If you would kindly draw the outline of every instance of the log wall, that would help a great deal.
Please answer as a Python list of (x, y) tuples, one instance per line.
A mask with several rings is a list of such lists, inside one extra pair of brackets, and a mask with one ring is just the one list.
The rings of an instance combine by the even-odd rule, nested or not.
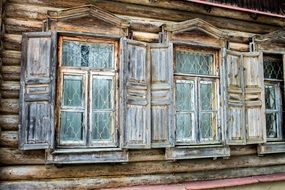
[[(47, 189), (64, 188), (69, 189), (113, 187), (146, 184), (172, 183), (185, 181), (237, 177), (275, 173), (285, 171), (285, 154), (278, 154), (261, 157), (257, 156), (256, 145), (238, 146), (231, 147), (231, 156), (228, 160), (220, 158), (216, 160), (208, 159), (187, 160), (171, 162), (164, 160), (164, 149), (143, 150), (130, 151), (129, 157), (130, 163), (122, 164), (63, 165), (63, 166), (45, 165), (45, 151), (21, 151), (17, 149), (18, 144), (19, 100), (21, 45), (21, 32), (42, 31), (42, 21), (47, 18), (47, 10), (58, 10), (91, 3), (87, 0), (52, 1), (48, 0), (12, 0), (6, 1), (2, 0), (3, 9), (0, 22), (5, 29), (1, 39), (1, 66), (0, 85), (0, 159), (1, 164), (0, 173), (0, 189)], [(107, 10), (119, 16), (130, 20), (133, 39), (149, 42), (158, 42), (158, 33), (161, 29), (162, 24), (178, 22), (195, 18), (200, 18), (229, 33), (230, 37), (229, 49), (240, 51), (248, 51), (248, 39), (254, 34), (261, 34), (270, 32), (285, 26), (284, 19), (277, 19), (261, 16), (255, 20), (248, 14), (214, 8), (209, 12), (195, 4), (184, 1), (115, 0), (117, 1), (92, 1), (97, 6)]]

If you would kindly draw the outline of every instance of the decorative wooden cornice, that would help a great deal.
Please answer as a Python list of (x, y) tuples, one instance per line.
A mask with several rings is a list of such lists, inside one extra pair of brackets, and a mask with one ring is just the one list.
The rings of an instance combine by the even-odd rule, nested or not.
[(87, 5), (83, 6), (75, 7), (58, 11), (48, 11), (48, 15), (50, 20), (56, 20), (56, 21), (73, 19), (76, 18), (80, 18), (88, 16), (96, 18), (120, 28), (128, 28), (130, 24), (127, 20), (123, 19), (120, 18), (107, 11), (97, 7), (93, 5)]
[(258, 43), (267, 42), (272, 42), (285, 43), (285, 30), (283, 29), (279, 29), (281, 30), (277, 30), (267, 34), (261, 35), (257, 35), (253, 37), (254, 41)]
[(194, 30), (199, 30), (208, 34), (209, 35), (213, 36), (213, 37), (218, 39), (223, 38), (224, 38), (228, 35), (226, 33), (219, 29), (207, 22), (201, 19), (197, 18), (196, 19), (188, 20), (179, 23), (167, 25), (164, 28), (164, 30), (169, 32), (178, 33), (186, 32)]

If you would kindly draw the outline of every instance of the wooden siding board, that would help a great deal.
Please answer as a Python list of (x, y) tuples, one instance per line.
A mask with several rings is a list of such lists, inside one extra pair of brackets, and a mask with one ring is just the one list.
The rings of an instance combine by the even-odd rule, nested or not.
[(151, 141), (152, 139), (151, 147), (165, 147), (174, 145), (174, 129), (173, 94), (173, 57), (173, 45), (170, 43), (166, 44), (150, 44), (151, 68), (151, 124)]
[[(19, 148), (24, 149), (32, 149), (51, 148), (53, 147), (54, 127), (54, 103), (56, 56), (56, 34), (49, 32), (35, 32), (33, 33), (26, 33), (23, 35), (21, 80), (20, 99), (20, 117), (19, 140)], [(43, 89), (43, 85), (45, 85), (43, 91), (38, 91), (30, 90), (31, 86), (36, 89)]]
[(267, 174), (271, 174), (275, 172), (284, 172), (285, 166), (272, 166), (270, 167), (246, 168), (217, 170), (211, 171), (207, 171), (188, 173), (166, 174), (139, 175), (122, 176), (114, 177), (107, 176), (87, 178), (72, 178), (64, 179), (42, 180), (32, 180), (10, 181), (3, 181), (0, 185), (1, 190), (2, 189), (61, 189), (84, 188), (88, 188), (92, 189), (97, 188), (104, 188), (115, 187), (130, 186), (150, 184), (165, 184), (187, 182), (192, 181), (203, 180), (207, 179), (208, 180), (221, 179), (237, 177), (253, 176), (258, 175)]

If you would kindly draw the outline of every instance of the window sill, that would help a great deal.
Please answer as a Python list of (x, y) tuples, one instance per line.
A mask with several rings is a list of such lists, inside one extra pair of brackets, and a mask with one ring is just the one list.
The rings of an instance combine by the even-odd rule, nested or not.
[(188, 159), (208, 158), (226, 157), (224, 158), (226, 158), (230, 156), (230, 149), (228, 146), (218, 145), (213, 145), (211, 146), (192, 146), (194, 147), (188, 146), (183, 146), (172, 148), (167, 148), (165, 154), (166, 159), (169, 160)]
[(267, 143), (258, 145), (258, 154), (261, 155), (268, 154), (281, 153), (285, 153), (285, 142), (269, 142)]
[(107, 148), (103, 149), (59, 149), (52, 152), (48, 153), (47, 158), (47, 163), (50, 164), (74, 164), (93, 163), (118, 163), (127, 162), (128, 160), (128, 151), (117, 148), (113, 148), (105, 149)]

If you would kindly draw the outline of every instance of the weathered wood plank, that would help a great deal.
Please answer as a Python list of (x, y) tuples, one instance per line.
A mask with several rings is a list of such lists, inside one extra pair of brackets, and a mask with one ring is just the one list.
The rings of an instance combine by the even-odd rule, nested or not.
[(4, 49), (9, 50), (13, 50), (20, 51), (21, 47), (21, 42), (22, 36), (20, 35), (8, 34), (4, 34), (3, 41), (4, 42), (3, 45)]
[[(20, 83), (17, 81), (3, 81), (1, 85), (1, 92), (2, 98), (15, 98), (15, 99), (19, 97)], [(13, 75), (13, 73), (9, 74), (12, 75)]]
[(285, 166), (281, 164), (281, 166), (264, 167), (250, 168), (239, 168), (211, 171), (205, 171), (189, 173), (166, 174), (139, 175), (126, 176), (110, 177), (102, 177), (82, 178), (78, 178), (51, 180), (40, 180), (42, 181), (28, 179), (30, 180), (12, 182), (8, 181), (4, 181), (0, 184), (0, 188), (4, 190), (9, 189), (86, 189), (105, 188), (112, 187), (129, 186), (151, 184), (166, 184), (184, 182), (200, 180), (222, 179), (226, 178), (241, 177), (252, 175), (251, 176), (275, 173), (280, 172), (284, 172)]
[(133, 31), (132, 34), (133, 39), (135, 40), (147, 42), (158, 42), (159, 38), (159, 35), (158, 34), (143, 32)]
[(9, 148), (0, 148), (0, 153), (1, 151), (0, 158), (0, 163), (6, 165), (27, 165), (40, 164), (44, 164), (45, 162), (45, 155), (44, 151), (21, 151), (17, 149)]
[(26, 20), (22, 20), (10, 18), (6, 18), (5, 20), (4, 18), (5, 29), (7, 33), (18, 34), (20, 34), (24, 32), (32, 32), (41, 31), (42, 29), (42, 22), (36, 21)]
[(6, 16), (10, 18), (23, 18), (33, 20), (43, 21), (43, 20), (47, 19), (47, 11), (57, 11), (62, 9), (53, 7), (42, 6), (27, 4), (19, 4), (9, 3), (6, 8)]
[(275, 25), (285, 26), (284, 22), (283, 22), (282, 18), (275, 18), (273, 21), (271, 17), (260, 15), (255, 19), (249, 14), (244, 14), (243, 12), (227, 9), (216, 7), (210, 9), (202, 8), (200, 4), (198, 4), (180, 0), (173, 1), (169, 0), (157, 1), (153, 2), (148, 0), (115, 0), (119, 2), (120, 2), (136, 4), (144, 5), (152, 7), (156, 7), (168, 9), (172, 9), (186, 11), (203, 14), (211, 16), (215, 16), (229, 18), (235, 18), (233, 19), (248, 21), (260, 23), (265, 23)]
[(10, 148), (17, 148), (18, 146), (18, 132), (16, 131), (2, 131), (0, 137), (0, 145), (1, 147)]
[[(116, 5), (128, 7), (131, 5), (144, 5), (146, 11), (151, 8), (174, 9), (177, 11), (187, 11), (199, 14), (203, 14), (212, 17), (218, 17), (233, 18), (239, 20), (255, 22), (260, 23), (265, 23), (273, 25), (285, 26), (284, 22), (282, 18), (275, 18), (273, 21), (271, 17), (260, 15), (255, 19), (249, 14), (244, 14), (244, 12), (236, 11), (231, 10), (217, 7), (210, 9), (211, 11), (209, 13), (207, 8), (203, 9), (200, 4), (193, 3), (181, 0), (177, 1), (166, 0), (153, 2), (148, 0), (115, 0), (114, 3), (115, 5), (115, 1), (122, 3)], [(12, 0), (11, 3), (20, 3), (25, 5), (28, 4), (32, 4), (41, 7), (45, 6), (61, 8), (69, 8), (73, 6), (78, 6), (91, 3), (87, 0), (81, 0), (75, 1), (77, 0), (64, 1), (54, 2), (56, 1), (42, 0), (35, 1), (29, 0)], [(107, 1), (100, 1), (93, 4), (100, 6), (100, 4), (104, 4), (111, 3)]]
[(19, 111), (19, 100), (15, 99), (1, 99), (0, 102), (0, 112), (7, 114), (8, 113), (17, 114)]
[(10, 81), (16, 81), (14, 80), (19, 81), (20, 79), (20, 74), (21, 70), (20, 66), (2, 66), (2, 74), (3, 80)]
[(231, 156), (235, 156), (248, 155), (253, 155), (255, 154), (256, 156), (257, 152), (257, 148), (256, 145), (247, 145), (245, 146), (230, 146), (231, 150), (230, 152)]
[(249, 44), (246, 44), (234, 42), (229, 42), (228, 49), (238, 51), (244, 52), (248, 52), (249, 50)]
[(15, 131), (18, 130), (19, 118), (19, 116), (17, 115), (0, 115), (0, 125), (3, 131), (4, 130), (8, 130), (13, 131), (11, 130)]
[(2, 58), (3, 66), (6, 65), (12, 66), (15, 65), (20, 65), (21, 59), (21, 52), (19, 51), (7, 50), (3, 50), (1, 53)]
[[(124, 164), (104, 164), (82, 165), (68, 165), (58, 168), (51, 165), (47, 166), (41, 165), (43, 166), (4, 166), (1, 170), (0, 180), (12, 180), (45, 179), (70, 178), (74, 177), (83, 178), (101, 176), (112, 176), (133, 175), (138, 174), (142, 175), (153, 174), (165, 174), (170, 172), (175, 173), (180, 173), (187, 172), (191, 173), (199, 171), (214, 171), (232, 168), (247, 167), (259, 167), (281, 165), (285, 165), (285, 154), (282, 155), (270, 155), (263, 157), (259, 157), (255, 155), (249, 156), (236, 156), (226, 160), (222, 159), (213, 160), (211, 159), (189, 160), (183, 160), (174, 162), (160, 161), (155, 162), (151, 161), (145, 162), (140, 162)], [(18, 159), (21, 158), (22, 164), (24, 159), (15, 154)], [(39, 155), (30, 156), (32, 161), (34, 161), (34, 157)], [(28, 158), (26, 154), (22, 157)], [(143, 153), (142, 157), (141, 161), (143, 161)], [(14, 159), (9, 162), (16, 161)]]
[[(269, 32), (275, 30), (279, 27), (276, 26), (261, 24), (250, 22), (241, 21), (233, 19), (218, 17), (209, 16), (204, 14), (190, 12), (183, 10), (165, 9), (157, 7), (146, 6), (142, 5), (125, 3), (105, 1), (99, 1), (94, 4), (98, 7), (119, 15), (126, 15), (140, 17), (150, 18), (164, 20), (174, 21), (178, 22), (190, 19), (199, 18), (203, 19), (212, 24), (218, 27), (228, 29), (233, 29), (241, 31), (249, 31), (259, 33)], [(79, 6), (89, 3), (85, 1), (69, 2), (64, 1), (58, 2), (52, 2), (45, 0), (37, 1), (36, 4), (39, 4), (43, 6), (47, 6), (65, 8), (69, 8), (73, 6)], [(36, 3), (35, 2), (31, 2), (27, 0), (26, 2), (32, 3)], [(14, 0), (14, 2), (19, 2), (19, 0)], [(26, 3), (24, 1), (19, 3)], [(148, 10), (147, 12), (144, 10)], [(171, 17), (168, 16), (171, 15)]]
[(165, 150), (163, 149), (150, 149), (148, 150), (133, 150), (129, 152), (129, 162), (149, 161), (161, 161), (165, 160)]

